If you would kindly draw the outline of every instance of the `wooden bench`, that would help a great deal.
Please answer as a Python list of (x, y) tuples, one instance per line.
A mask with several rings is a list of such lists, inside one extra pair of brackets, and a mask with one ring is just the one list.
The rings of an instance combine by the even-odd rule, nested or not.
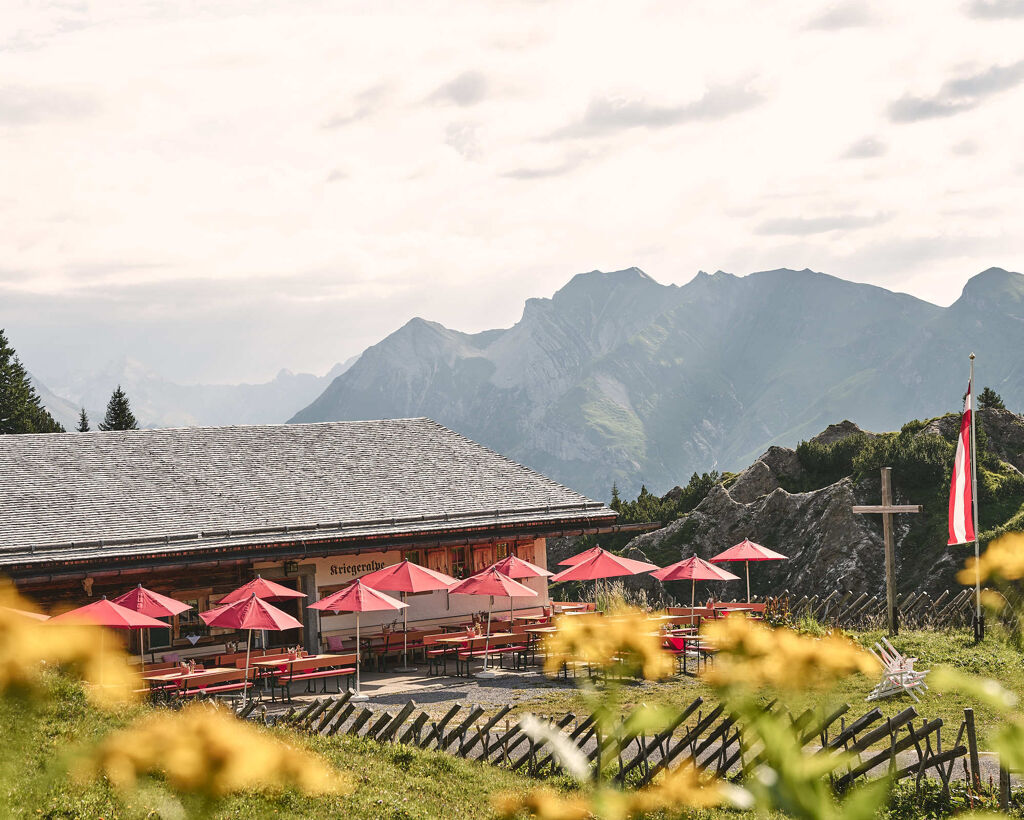
[[(327, 694), (327, 679), (346, 677), (351, 679), (356, 673), (357, 653), (313, 656), (291, 660), (284, 659), (281, 666), (271, 671), (271, 699), (276, 699), (276, 688), (282, 689), (282, 698), (291, 701), (291, 684), (298, 681), (306, 681), (308, 692), (314, 691), (309, 687), (317, 680), (323, 681), (322, 693)], [(341, 692), (341, 685), (339, 681), (337, 692)]]
[(456, 659), (459, 648), (458, 644), (450, 644), (438, 643), (438, 639), (463, 638), (467, 641), (476, 634), (466, 631), (462, 633), (441, 632), (436, 634), (424, 635), (422, 642), (426, 659), (428, 663), (428, 674), (447, 674), (447, 662), (449, 658)]
[(530, 647), (526, 633), (514, 633), (500, 637), (493, 637), (488, 640), (485, 636), (473, 637), (468, 648), (458, 650), (456, 658), (456, 674), (460, 676), (463, 663), (465, 670), (465, 675), (468, 676), (471, 662), (478, 659), (489, 659), (496, 656), (499, 660), (499, 668), (503, 668), (504, 657), (512, 657), (514, 668), (526, 667), (526, 656)]

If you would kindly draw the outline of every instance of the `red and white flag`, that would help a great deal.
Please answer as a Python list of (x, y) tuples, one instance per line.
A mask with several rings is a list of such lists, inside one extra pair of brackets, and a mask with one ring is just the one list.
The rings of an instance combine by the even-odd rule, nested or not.
[(952, 475), (949, 499), (949, 545), (969, 543), (975, 540), (973, 517), (971, 447), (972, 386), (969, 382), (960, 429)]

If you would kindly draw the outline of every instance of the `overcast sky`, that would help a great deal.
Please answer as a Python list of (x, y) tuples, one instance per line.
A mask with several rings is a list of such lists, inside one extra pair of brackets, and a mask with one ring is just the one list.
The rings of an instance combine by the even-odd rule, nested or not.
[(779, 267), (811, 268), (949, 304), (971, 274), (993, 265), (1024, 271), (1024, 0), (877, 2), (534, 2), (169, 2), (46, 2), (7, 0), (0, 37), (0, 320), (29, 367), (45, 377), (129, 355), (180, 381), (263, 380), (282, 367), (319, 372), (372, 344), (416, 314), (468, 332), (515, 323), (528, 296), (549, 296), (576, 272), (638, 265), (660, 282), (686, 283), (699, 269), (742, 273)]

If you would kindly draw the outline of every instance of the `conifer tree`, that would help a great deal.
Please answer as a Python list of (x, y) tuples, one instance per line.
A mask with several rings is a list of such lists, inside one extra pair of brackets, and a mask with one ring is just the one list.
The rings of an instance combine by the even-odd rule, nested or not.
[(81, 408), (77, 429), (78, 432), (87, 432), (91, 429), (89, 424), (88, 417), (84, 408)]
[(986, 386), (978, 397), (978, 403), (979, 409), (1006, 409), (1005, 404), (1000, 395), (991, 388)]
[(99, 425), (99, 429), (103, 431), (118, 431), (138, 429), (138, 423), (131, 410), (129, 400), (119, 384), (108, 402), (104, 419)]
[(43, 406), (27, 372), (9, 343), (2, 329), (0, 329), (0, 434), (14, 434), (64, 432), (63, 427), (57, 423)]

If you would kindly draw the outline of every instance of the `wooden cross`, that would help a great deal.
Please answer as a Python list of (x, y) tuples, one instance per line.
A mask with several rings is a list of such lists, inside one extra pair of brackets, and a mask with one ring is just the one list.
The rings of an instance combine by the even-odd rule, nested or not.
[(881, 472), (882, 505), (852, 506), (852, 512), (862, 514), (882, 514), (885, 555), (888, 629), (890, 635), (896, 635), (898, 631), (898, 615), (896, 604), (894, 547), (892, 525), (892, 515), (898, 513), (921, 513), (923, 509), (922, 505), (893, 505), (890, 467), (882, 467)]

